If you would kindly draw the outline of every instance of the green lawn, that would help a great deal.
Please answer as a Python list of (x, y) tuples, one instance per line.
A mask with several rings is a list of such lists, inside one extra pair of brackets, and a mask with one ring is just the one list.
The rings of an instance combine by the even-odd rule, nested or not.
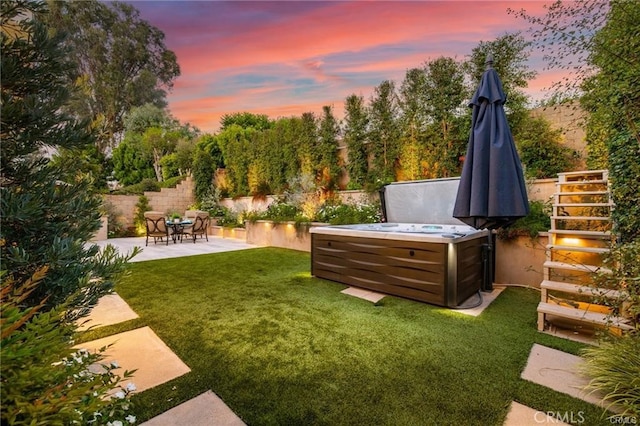
[(522, 288), (508, 288), (481, 316), (474, 318), (455, 311), (388, 296), (376, 305), (339, 293), (346, 286), (310, 277), (310, 254), (282, 249), (264, 248), (132, 264), (132, 274), (116, 289), (141, 318), (86, 334), (86, 340), (148, 324), (191, 369), (190, 373), (134, 397), (135, 412), (142, 421), (211, 389), (249, 425), (502, 425), (512, 399), (543, 411), (584, 413), (585, 424), (609, 424), (595, 406), (520, 379), (533, 342), (578, 354), (582, 345), (536, 332), (536, 307), (540, 293)]

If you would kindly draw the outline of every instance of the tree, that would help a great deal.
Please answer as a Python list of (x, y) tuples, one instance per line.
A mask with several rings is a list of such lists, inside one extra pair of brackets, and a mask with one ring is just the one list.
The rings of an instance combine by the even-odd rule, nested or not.
[[(70, 177), (62, 168), (66, 165), (50, 162), (42, 148), (81, 149), (93, 143), (93, 137), (87, 130), (86, 122), (80, 122), (64, 111), (70, 92), (66, 77), (73, 64), (68, 61), (68, 52), (61, 47), (63, 40), (60, 35), (50, 36), (48, 30), (37, 17), (47, 12), (41, 3), (26, 1), (5, 1), (1, 3), (2, 19), (1, 93), (2, 153), (0, 164), (0, 214), (1, 268), (7, 272), (1, 279), (25, 284), (44, 267), (48, 268), (47, 273), (22, 302), (22, 306), (41, 306), (44, 312), (66, 302), (68, 307), (67, 316), (72, 319), (86, 313), (99, 297), (109, 291), (122, 268), (124, 259), (117, 256), (113, 250), (100, 252), (95, 245), (85, 245), (101, 225), (100, 216), (101, 198), (89, 191), (90, 184), (84, 175)], [(31, 13), (36, 19), (23, 18)]]
[(425, 96), (427, 100), (428, 128), (429, 137), (428, 144), (429, 157), (425, 165), (430, 171), (422, 176), (433, 178), (459, 175), (460, 171), (459, 157), (464, 154), (469, 132), (464, 116), (469, 115), (470, 110), (463, 105), (469, 96), (469, 91), (465, 85), (465, 76), (463, 66), (454, 59), (447, 57), (441, 57), (430, 61), (425, 64)]
[(124, 131), (141, 134), (145, 132), (148, 128), (155, 127), (166, 129), (173, 129), (179, 127), (180, 123), (174, 118), (170, 114), (166, 109), (157, 106), (151, 103), (148, 103), (141, 106), (134, 107), (124, 116)]
[(244, 128), (236, 124), (231, 124), (218, 134), (216, 138), (225, 160), (226, 172), (229, 185), (229, 191), (231, 196), (243, 196), (249, 194), (248, 172), (251, 159), (249, 154), (250, 150), (252, 135), (258, 131), (252, 127)]
[(370, 149), (373, 159), (373, 164), (372, 171), (376, 175), (374, 179), (379, 181), (378, 183), (390, 182), (395, 180), (395, 168), (398, 155), (397, 149), (400, 132), (398, 120), (399, 116), (398, 100), (395, 91), (395, 85), (391, 80), (386, 80), (375, 88), (375, 92), (371, 99), (369, 108), (370, 126), (369, 138), (370, 142)]
[(253, 128), (257, 130), (262, 130), (270, 128), (272, 124), (267, 115), (259, 114), (255, 114), (247, 112), (238, 112), (240, 113), (226, 114), (221, 117), (221, 131), (225, 130), (232, 125), (237, 125), (243, 128)]
[(158, 127), (150, 127), (142, 134), (141, 141), (141, 145), (145, 150), (151, 154), (153, 167), (155, 172), (155, 176), (159, 183), (164, 180), (162, 161), (163, 157), (175, 151), (177, 145), (181, 138), (178, 130), (168, 131)]
[(313, 160), (314, 154), (314, 149), (318, 143), (318, 135), (317, 120), (313, 113), (309, 112), (304, 112), (301, 117), (299, 141), (297, 148), (297, 154), (299, 166), (299, 171), (292, 173), (288, 173), (286, 177), (287, 181), (296, 177), (298, 173), (305, 175), (312, 175), (314, 166)]
[(320, 120), (318, 135), (319, 136), (317, 149), (314, 151), (317, 153), (316, 162), (316, 172), (317, 180), (320, 186), (325, 189), (332, 189), (337, 188), (340, 173), (340, 169), (338, 155), (338, 145), (339, 127), (337, 121), (333, 115), (332, 106), (323, 106), (323, 114)]
[(45, 16), (49, 25), (58, 32), (70, 34), (65, 43), (70, 49), (70, 57), (75, 59), (78, 68), (68, 75), (69, 82), (77, 82), (82, 89), (67, 107), (72, 113), (91, 120), (93, 128), (97, 129), (97, 144), (102, 152), (114, 147), (124, 127), (123, 118), (132, 107), (150, 103), (159, 107), (165, 107), (166, 91), (171, 89), (175, 78), (180, 75), (180, 70), (174, 53), (166, 48), (163, 33), (139, 17), (139, 12), (132, 6), (121, 2), (105, 3), (94, 0), (71, 2), (50, 0), (51, 13)]
[(193, 166), (193, 174), (195, 185), (195, 197), (198, 202), (200, 202), (208, 195), (213, 193), (214, 175), (215, 171), (213, 158), (209, 152), (201, 147), (201, 145), (196, 145), (196, 149), (194, 153)]
[(425, 140), (427, 123), (428, 119), (427, 114), (426, 77), (425, 70), (420, 68), (414, 68), (407, 71), (400, 89), (399, 102), (401, 113), (400, 119), (402, 134), (399, 144), (400, 180), (413, 180), (422, 178), (421, 165), (425, 152)]
[(112, 156), (112, 160), (114, 167), (114, 177), (118, 180), (119, 184), (126, 186), (135, 184), (140, 182), (144, 179), (155, 179), (156, 177), (153, 165), (153, 160), (149, 152), (142, 148), (141, 134), (131, 133), (127, 133), (124, 140), (113, 151)]
[(345, 102), (345, 119), (344, 138), (348, 151), (347, 169), (350, 181), (350, 187), (357, 188), (362, 188), (366, 182), (368, 170), (368, 158), (366, 146), (367, 142), (368, 124), (369, 120), (363, 97), (353, 94), (348, 96)]
[(195, 139), (179, 139), (174, 151), (162, 157), (160, 161), (162, 167), (163, 179), (166, 180), (175, 177), (187, 175), (191, 173), (193, 164), (193, 159), (196, 143)]
[(70, 173), (64, 168), (68, 163), (48, 161), (43, 148), (81, 150), (94, 142), (85, 125), (63, 111), (71, 94), (64, 75), (74, 65), (69, 63), (59, 35), (49, 36), (48, 30), (37, 17), (48, 12), (41, 2), (13, 0), (0, 2), (1, 30), (1, 121), (2, 154), (0, 165), (0, 262), (2, 343), (0, 347), (2, 362), (1, 415), (3, 424), (88, 424), (100, 417), (106, 421), (116, 420), (113, 414), (121, 414), (128, 399), (109, 401), (107, 395), (120, 379), (108, 370), (99, 374), (89, 372), (85, 363), (101, 362), (103, 355), (76, 354), (71, 346), (76, 327), (72, 321), (86, 314), (99, 298), (109, 292), (129, 257), (120, 257), (111, 245), (101, 253), (97, 246), (86, 244), (99, 227), (101, 198), (91, 193), (87, 176)]
[(587, 113), (587, 144), (589, 154), (588, 165), (608, 168), (612, 186), (612, 193), (616, 208), (612, 214), (620, 242), (631, 242), (640, 237), (640, 195), (634, 190), (640, 177), (640, 80), (640, 40), (637, 23), (640, 19), (640, 3), (616, 0), (606, 2), (595, 0), (581, 0), (569, 3), (556, 2), (549, 7), (544, 17), (536, 17), (527, 14), (525, 10), (509, 12), (526, 20), (532, 25), (531, 32), (534, 45), (542, 51), (549, 67), (571, 72), (569, 77), (553, 86), (556, 92), (568, 93), (572, 97), (580, 97), (580, 104)]
[(529, 178), (537, 179), (554, 178), (559, 173), (574, 170), (579, 153), (561, 144), (562, 130), (552, 129), (548, 121), (541, 117), (533, 118), (529, 116), (523, 123), (516, 143), (520, 158), (522, 162), (525, 174)]
[(527, 61), (530, 54), (531, 42), (526, 40), (520, 32), (508, 33), (490, 42), (481, 41), (472, 51), (470, 58), (464, 65), (475, 89), (482, 75), (486, 68), (486, 59), (490, 53), (493, 57), (493, 67), (500, 77), (507, 100), (505, 104), (505, 111), (515, 140), (521, 122), (528, 113), (527, 105), (528, 97), (522, 89), (527, 87), (529, 80), (535, 77), (536, 73), (528, 68)]

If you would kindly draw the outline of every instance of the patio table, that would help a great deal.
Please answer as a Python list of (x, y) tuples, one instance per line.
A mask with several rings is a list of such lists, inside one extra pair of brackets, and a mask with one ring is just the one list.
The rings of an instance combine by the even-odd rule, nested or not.
[(175, 244), (179, 238), (182, 243), (182, 237), (184, 229), (192, 225), (194, 223), (188, 219), (184, 219), (179, 221), (170, 220), (166, 221), (166, 226), (172, 229), (172, 239)]

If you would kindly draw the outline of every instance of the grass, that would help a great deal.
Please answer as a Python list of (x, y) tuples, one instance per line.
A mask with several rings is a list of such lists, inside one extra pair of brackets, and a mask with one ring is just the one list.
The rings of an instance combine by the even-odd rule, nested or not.
[(519, 378), (534, 342), (576, 354), (585, 346), (536, 332), (536, 307), (540, 293), (522, 288), (508, 288), (481, 316), (474, 318), (455, 311), (388, 296), (376, 305), (338, 293), (346, 286), (310, 277), (310, 254), (282, 249), (262, 248), (250, 250), (131, 264), (132, 274), (115, 289), (139, 315), (139, 319), (85, 334), (84, 341), (148, 324), (191, 369), (190, 373), (134, 396), (135, 414), (143, 421), (211, 389), (249, 425), (502, 425), (512, 399), (545, 412), (582, 412), (586, 424), (608, 424), (598, 407)]

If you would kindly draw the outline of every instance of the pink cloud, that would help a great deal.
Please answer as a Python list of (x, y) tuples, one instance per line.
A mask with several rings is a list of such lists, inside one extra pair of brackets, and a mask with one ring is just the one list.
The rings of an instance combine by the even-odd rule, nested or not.
[[(527, 23), (505, 12), (508, 7), (516, 9), (523, 7), (536, 14), (543, 13), (543, 2), (486, 1), (354, 2), (158, 2), (133, 2), (142, 12), (142, 16), (165, 33), (167, 46), (176, 53), (182, 72), (168, 98), (171, 112), (182, 121), (188, 121), (206, 131), (217, 130), (220, 116), (230, 112), (249, 111), (274, 117), (300, 114), (309, 110), (319, 114), (323, 105), (333, 104), (336, 116), (341, 119), (344, 100), (351, 93), (361, 94), (368, 99), (375, 86), (385, 79), (393, 79), (399, 84), (407, 69), (422, 66), (425, 61), (440, 56), (453, 56), (463, 59), (480, 40), (489, 41), (504, 33), (527, 29)], [(538, 91), (545, 78), (530, 83), (531, 91)], [(266, 75), (263, 80), (250, 80), (259, 75)]]

